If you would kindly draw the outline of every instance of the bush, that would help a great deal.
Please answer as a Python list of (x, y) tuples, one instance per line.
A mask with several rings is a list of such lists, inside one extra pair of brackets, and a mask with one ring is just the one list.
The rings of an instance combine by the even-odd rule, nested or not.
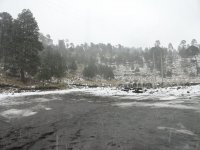
[(97, 74), (104, 78), (104, 79), (111, 80), (109, 79), (114, 79), (114, 75), (113, 70), (112, 68), (104, 65), (99, 65), (98, 67), (95, 65), (90, 65), (86, 67), (85, 67), (83, 71), (83, 76), (88, 78), (92, 78), (96, 76)]
[(73, 60), (72, 62), (68, 67), (72, 72), (77, 70), (77, 65), (75, 61)]
[(90, 65), (84, 68), (83, 72), (83, 76), (88, 78), (92, 78), (96, 76), (97, 72), (97, 68), (96, 65), (92, 64), (90, 64)]
[(167, 78), (168, 77), (172, 77), (172, 71), (170, 70), (169, 69), (166, 73)]

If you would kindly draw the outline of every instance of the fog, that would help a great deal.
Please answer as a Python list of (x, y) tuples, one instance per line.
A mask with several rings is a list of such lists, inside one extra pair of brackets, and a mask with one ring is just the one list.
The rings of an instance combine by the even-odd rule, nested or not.
[(200, 2), (197, 0), (126, 0), (53, 0), (16, 0), (18, 1), (10, 0), (0, 0), (0, 11), (10, 12), (10, 13), (15, 19), (18, 13), (25, 8), (30, 9), (33, 13), (37, 21), (40, 28), (40, 32), (51, 35), (55, 42), (59, 39), (67, 39), (71, 42), (78, 44), (86, 42), (119, 44), (118, 43), (126, 46), (145, 47), (153, 46), (155, 40), (161, 40), (161, 45), (166, 46), (171, 41), (176, 48), (182, 39), (190, 42), (192, 38), (200, 39)]

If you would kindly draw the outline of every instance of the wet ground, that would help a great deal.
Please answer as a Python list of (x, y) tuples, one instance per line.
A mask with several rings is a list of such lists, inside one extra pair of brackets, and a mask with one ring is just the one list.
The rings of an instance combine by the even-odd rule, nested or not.
[(165, 99), (153, 98), (140, 99), (136, 97), (112, 96), (106, 97), (90, 95), (83, 92), (73, 92), (66, 94), (59, 94), (41, 95), (17, 97), (13, 97), (7, 98), (7, 101), (12, 101), (15, 103), (5, 104), (0, 106), (0, 149), (3, 150), (200, 150), (200, 110), (199, 112), (200, 97), (178, 98), (170, 97)]

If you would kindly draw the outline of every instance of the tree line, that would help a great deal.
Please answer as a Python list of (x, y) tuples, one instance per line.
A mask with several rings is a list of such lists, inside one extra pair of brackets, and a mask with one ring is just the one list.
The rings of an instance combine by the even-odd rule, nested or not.
[[(83, 55), (81, 51), (78, 55), (74, 53), (74, 47), (73, 43), (70, 43), (70, 47), (65, 45), (64, 41), (62, 40), (59, 41), (58, 45), (54, 45), (49, 35), (45, 36), (41, 33), (39, 33), (39, 28), (35, 18), (33, 16), (32, 12), (28, 9), (24, 9), (18, 16), (15, 20), (9, 13), (5, 12), (0, 13), (0, 60), (1, 68), (3, 68), (4, 72), (8, 72), (12, 75), (20, 74), (21, 81), (25, 82), (25, 77), (36, 78), (42, 80), (48, 80), (53, 77), (58, 78), (64, 77), (68, 73), (75, 73), (78, 68), (81, 64), (84, 68), (82, 73), (85, 77), (92, 78), (97, 75), (97, 71), (91, 70), (91, 66), (86, 61), (81, 59)], [(97, 69), (99, 75), (101, 75), (107, 79), (114, 78), (112, 68), (104, 65), (103, 69)], [(97, 66), (94, 61), (94, 66), (97, 68), (103, 68), (99, 66)], [(87, 60), (94, 57), (92, 55), (88, 56)], [(91, 72), (95, 74), (91, 76)], [(92, 63), (93, 61), (89, 62)]]
[[(68, 74), (77, 74), (88, 79), (99, 76), (105, 79), (114, 79), (113, 69), (114, 71), (118, 65), (128, 65), (137, 72), (142, 68), (146, 66), (150, 72), (156, 72), (161, 76), (172, 76), (172, 71), (174, 64), (178, 56), (182, 59), (190, 59), (191, 61), (186, 63), (190, 63), (196, 65), (196, 75), (198, 75), (200, 70), (198, 64), (199, 45), (194, 38), (189, 45), (185, 40), (181, 41), (178, 49), (175, 49), (171, 43), (169, 43), (168, 47), (162, 47), (159, 40), (156, 41), (154, 47), (142, 49), (143, 48), (125, 47), (119, 44), (117, 45), (98, 43), (100, 44), (89, 43), (91, 44), (86, 43), (78, 45), (71, 43), (67, 40), (59, 40), (58, 44), (54, 44), (50, 35), (44, 35), (39, 32), (39, 28), (37, 22), (32, 13), (29, 9), (24, 9), (15, 20), (9, 13), (5, 12), (0, 13), (0, 64), (4, 72), (8, 72), (13, 75), (19, 74), (22, 81), (25, 81), (25, 77), (34, 78), (41, 80), (49, 80), (53, 77), (58, 78), (64, 77)], [(184, 69), (184, 60), (182, 66)]]

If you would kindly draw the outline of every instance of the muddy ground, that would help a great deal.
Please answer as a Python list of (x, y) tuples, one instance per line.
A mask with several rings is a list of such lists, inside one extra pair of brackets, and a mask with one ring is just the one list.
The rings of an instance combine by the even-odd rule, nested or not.
[[(121, 107), (112, 105), (119, 102), (133, 102), (138, 100), (126, 99), (122, 99), (119, 97), (98, 97), (78, 92), (60, 95), (59, 94), (40, 96), (13, 97), (9, 99), (23, 102), (19, 105), (8, 105), (0, 106), (0, 149), (3, 150), (200, 150), (200, 114), (198, 111), (190, 109), (168, 108), (157, 108), (139, 106)], [(21, 110), (22, 109), (30, 109), (37, 113), (33, 115), (21, 115), (17, 116), (13, 115), (1, 115), (7, 110), (11, 110), (13, 109)], [(151, 103), (155, 100), (148, 100), (143, 103)]]

